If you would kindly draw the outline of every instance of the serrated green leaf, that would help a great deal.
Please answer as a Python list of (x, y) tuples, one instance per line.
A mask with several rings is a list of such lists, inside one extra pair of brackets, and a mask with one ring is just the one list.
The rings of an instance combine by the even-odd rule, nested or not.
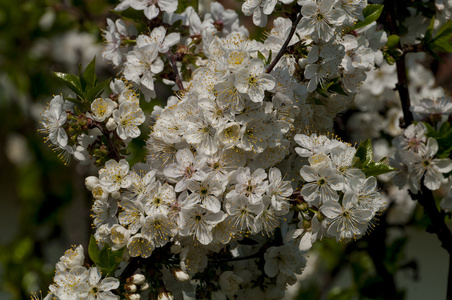
[(83, 90), (81, 82), (78, 76), (75, 75), (58, 72), (54, 72), (53, 74), (69, 88), (73, 91), (79, 96), (83, 98)]
[(380, 16), (383, 10), (384, 5), (376, 4), (369, 4), (363, 11), (363, 15), (365, 19), (366, 20), (360, 21), (358, 21), (351, 29), (351, 30), (355, 30), (366, 26), (377, 20)]
[(111, 78), (106, 80), (87, 90), (86, 94), (86, 98), (90, 103), (96, 99), (96, 98), (100, 97), (105, 87), (107, 87), (111, 80)]
[(85, 80), (87, 89), (94, 87), (97, 82), (97, 77), (95, 73), (95, 56), (92, 61), (88, 64), (84, 71), (82, 75), (82, 78)]
[(88, 249), (88, 253), (91, 260), (97, 265), (99, 262), (99, 249), (96, 241), (93, 235), (91, 235), (89, 244)]
[(373, 158), (373, 152), (372, 145), (369, 137), (367, 139), (361, 142), (357, 149), (355, 156), (359, 158), (363, 166), (365, 166), (371, 162)]
[(389, 35), (388, 40), (386, 45), (389, 49), (393, 49), (397, 47), (399, 43), (400, 39), (400, 37), (398, 35), (394, 34), (390, 36)]

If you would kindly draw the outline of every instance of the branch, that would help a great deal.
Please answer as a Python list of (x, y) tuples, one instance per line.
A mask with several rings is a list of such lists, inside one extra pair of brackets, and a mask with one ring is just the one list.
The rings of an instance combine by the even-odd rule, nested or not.
[(277, 55), (266, 70), (266, 73), (270, 73), (276, 65), (283, 55), (287, 49), (288, 45), (294, 34), (296, 30), (297, 25), (301, 19), (303, 14), (299, 13), (297, 17), (292, 23), (291, 29), (288, 36), (280, 50)]
[(167, 53), (169, 59), (172, 66), (175, 77), (175, 81), (180, 91), (183, 91), (184, 89), (181, 78), (179, 72), (177, 68), (176, 60), (174, 56), (171, 52), (170, 49)]
[(114, 145), (110, 137), (110, 136), (109, 132), (105, 131), (105, 129), (97, 122), (96, 121), (95, 125), (102, 133), (105, 137), (107, 141), (108, 145), (110, 149), (109, 153), (113, 156), (113, 160), (114, 158), (118, 163), (121, 158), (119, 154), (118, 150)]
[[(404, 128), (408, 127), (413, 121), (413, 117), (412, 113), (409, 109), (411, 105), (410, 97), (408, 89), (408, 84), (407, 71), (405, 61), (406, 51), (401, 56), (396, 62), (397, 75), (398, 81), (396, 84), (395, 88), (399, 93), (400, 98), (403, 112), (404, 120), (403, 124), (401, 124), (401, 127)], [(389, 7), (388, 21), (391, 28), (391, 32), (395, 34), (399, 35), (399, 31), (395, 20), (397, 16), (396, 7), (396, 3), (392, 1), (385, 1), (385, 5)], [(398, 48), (402, 49), (401, 45), (399, 40)]]

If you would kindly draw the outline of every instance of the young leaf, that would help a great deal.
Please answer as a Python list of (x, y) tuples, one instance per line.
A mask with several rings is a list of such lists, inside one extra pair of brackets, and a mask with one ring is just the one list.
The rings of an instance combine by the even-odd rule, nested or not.
[(121, 261), (124, 249), (124, 248), (120, 250), (116, 251), (113, 251), (109, 245), (105, 245), (99, 254), (99, 263), (95, 265), (97, 265), (102, 273), (106, 275), (114, 273), (118, 266)]
[(79, 96), (83, 98), (82, 85), (80, 80), (79, 77), (71, 74), (56, 72), (52, 73), (69, 88), (73, 91)]
[(376, 4), (369, 4), (363, 11), (363, 15), (365, 19), (366, 20), (360, 21), (358, 21), (351, 29), (351, 30), (355, 30), (366, 26), (377, 20), (380, 16), (383, 10), (384, 5)]
[(87, 88), (89, 88), (94, 87), (97, 82), (97, 77), (95, 73), (95, 56), (92, 61), (88, 64), (83, 73), (82, 76), (83, 79), (86, 83)]
[(383, 161), (387, 158), (383, 158), (383, 159), (377, 162), (372, 161), (364, 168), (363, 172), (365, 173), (366, 177), (375, 176), (376, 176), (387, 173), (397, 170), (397, 169), (390, 166)]
[(96, 265), (99, 264), (99, 251), (97, 243), (93, 235), (91, 235), (89, 244), (88, 249), (88, 253), (90, 258)]
[(369, 137), (367, 139), (361, 142), (356, 152), (355, 156), (359, 158), (364, 166), (365, 166), (371, 162), (373, 158), (373, 154), (372, 145)]
[(95, 100), (95, 99), (100, 97), (102, 93), (105, 88), (110, 82), (111, 78), (102, 82), (91, 88), (86, 91), (86, 98), (90, 103)]

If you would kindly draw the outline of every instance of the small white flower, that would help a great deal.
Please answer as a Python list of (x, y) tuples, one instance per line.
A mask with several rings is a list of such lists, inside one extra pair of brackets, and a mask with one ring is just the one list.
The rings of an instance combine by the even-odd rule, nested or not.
[(212, 230), (215, 226), (217, 224), (224, 220), (226, 216), (225, 212), (219, 211), (214, 213), (206, 209), (199, 206), (182, 208), (181, 213), (181, 219), (182, 227), (181, 234), (185, 236), (191, 235), (198, 240), (201, 244), (206, 245), (210, 243), (213, 239)]
[(115, 107), (115, 104), (111, 99), (107, 98), (105, 99), (101, 98), (97, 98), (92, 102), (91, 107), (92, 116), (95, 121), (102, 122), (111, 115)]
[(265, 90), (271, 90), (275, 87), (275, 83), (274, 78), (270, 75), (265, 73), (264, 63), (259, 59), (252, 59), (247, 67), (242, 69), (238, 70), (235, 75), (235, 86), (239, 92), (247, 95), (251, 101), (256, 102), (262, 102), (264, 98), (265, 94), (264, 95)]
[(56, 95), (51, 101), (48, 107), (43, 114), (42, 120), (41, 122), (44, 127), (41, 132), (48, 134), (48, 138), (52, 143), (61, 147), (67, 146), (68, 138), (67, 134), (62, 126), (66, 123), (67, 118), (67, 114), (64, 108), (65, 103), (63, 97), (60, 95)]
[(121, 103), (118, 110), (114, 110), (113, 115), (115, 121), (118, 125), (116, 131), (119, 137), (124, 140), (128, 138), (134, 138), (138, 137), (141, 133), (140, 129), (137, 127), (145, 121), (145, 117), (143, 112), (137, 103), (128, 101)]
[(129, 165), (127, 161), (122, 158), (118, 163), (114, 160), (110, 160), (105, 163), (105, 169), (99, 170), (99, 180), (101, 185), (104, 190), (110, 193), (116, 192), (121, 188), (129, 188), (132, 184), (132, 178), (129, 174)]
[(336, 191), (341, 190), (343, 186), (343, 181), (340, 175), (328, 163), (324, 162), (310, 166), (303, 166), (299, 173), (307, 183), (302, 187), (301, 194), (307, 202), (313, 205), (330, 201), (336, 202), (339, 200), (339, 196)]
[(119, 288), (120, 283), (118, 279), (113, 277), (108, 277), (101, 280), (101, 274), (97, 267), (89, 268), (89, 290), (87, 300), (93, 300), (97, 299), (102, 300), (119, 300), (120, 298), (119, 296), (112, 293), (111, 290)]
[(132, 236), (127, 243), (127, 247), (129, 251), (130, 256), (134, 257), (138, 257), (139, 256), (145, 258), (149, 257), (152, 253), (155, 248), (154, 244), (151, 239), (150, 239), (146, 236), (141, 234), (137, 234), (133, 236)]
[(326, 216), (329, 223), (328, 234), (332, 236), (336, 237), (337, 241), (344, 240), (355, 239), (365, 233), (369, 222), (373, 215), (371, 210), (367, 210), (360, 206), (350, 198), (344, 198), (342, 205), (337, 202), (330, 201), (326, 202), (320, 207), (320, 211)]
[(436, 140), (430, 137), (427, 141), (427, 149), (425, 154), (421, 156), (417, 155), (412, 156), (413, 160), (409, 166), (410, 178), (410, 190), (416, 193), (419, 189), (420, 182), (422, 178), (425, 185), (429, 190), (438, 190), (444, 178), (443, 173), (449, 173), (452, 169), (452, 160), (448, 159), (433, 159), (438, 150), (438, 144)]

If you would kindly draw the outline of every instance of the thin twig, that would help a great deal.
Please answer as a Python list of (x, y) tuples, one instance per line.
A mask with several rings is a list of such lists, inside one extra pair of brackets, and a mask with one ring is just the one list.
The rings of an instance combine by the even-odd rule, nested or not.
[(288, 36), (280, 50), (275, 58), (271, 63), (268, 68), (267, 67), (266, 73), (270, 73), (284, 54), (287, 49), (288, 45), (294, 34), (296, 30), (297, 25), (301, 19), (303, 14), (299, 13), (297, 17), (292, 23), (291, 29)]
[(110, 150), (109, 153), (112, 154), (114, 160), (115, 159), (118, 163), (121, 158), (119, 154), (118, 150), (114, 145), (110, 137), (110, 136), (109, 132), (105, 131), (105, 130), (100, 124), (96, 123), (96, 127), (100, 130), (105, 137), (106, 139)]
[(180, 91), (183, 91), (184, 89), (182, 81), (178, 70), (176, 60), (174, 56), (170, 50), (167, 53), (169, 59), (172, 66), (175, 77), (175, 81)]

